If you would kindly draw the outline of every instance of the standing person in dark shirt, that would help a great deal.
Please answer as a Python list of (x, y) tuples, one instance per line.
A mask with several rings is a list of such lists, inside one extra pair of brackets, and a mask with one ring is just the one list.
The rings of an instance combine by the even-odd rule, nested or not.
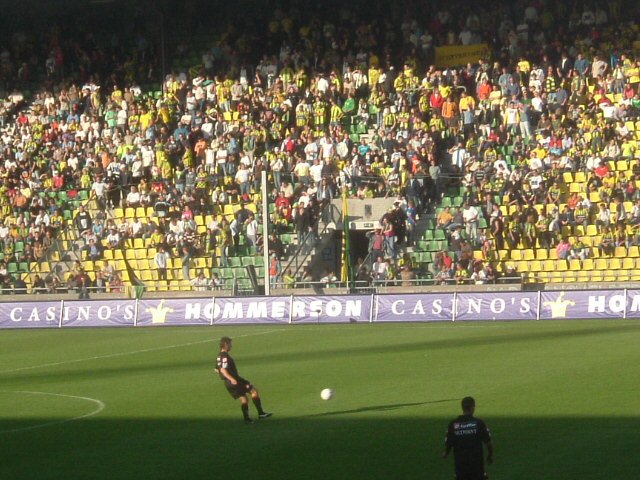
[(475, 407), (475, 400), (471, 397), (466, 397), (461, 401), (463, 414), (450, 422), (445, 439), (445, 450), (442, 455), (446, 459), (450, 451), (454, 450), (455, 472), (456, 480), (483, 480), (488, 478), (484, 470), (483, 451), (483, 444), (487, 445), (487, 464), (491, 464), (493, 460), (493, 447), (489, 430), (482, 420), (474, 417)]
[(220, 352), (217, 357), (215, 370), (224, 382), (227, 390), (234, 399), (240, 399), (242, 414), (246, 423), (253, 423), (249, 415), (249, 408), (247, 394), (251, 395), (253, 403), (257, 410), (259, 418), (269, 418), (272, 414), (264, 411), (261, 404), (261, 400), (257, 389), (247, 380), (239, 376), (234, 360), (229, 354), (232, 347), (232, 340), (228, 337), (222, 337), (220, 341)]

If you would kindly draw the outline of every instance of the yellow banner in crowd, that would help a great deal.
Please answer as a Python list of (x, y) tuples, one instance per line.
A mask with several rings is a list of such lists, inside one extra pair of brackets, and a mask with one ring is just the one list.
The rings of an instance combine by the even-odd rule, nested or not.
[(449, 67), (466, 65), (468, 63), (477, 63), (479, 59), (483, 59), (489, 54), (489, 49), (487, 44), (474, 44), (472, 45), (461, 45), (436, 47), (435, 52), (435, 63), (436, 67)]

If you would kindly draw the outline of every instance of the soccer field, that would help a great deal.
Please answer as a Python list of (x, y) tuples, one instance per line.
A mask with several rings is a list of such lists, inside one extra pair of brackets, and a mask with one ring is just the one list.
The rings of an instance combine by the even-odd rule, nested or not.
[[(629, 321), (544, 321), (523, 323), (428, 324), (147, 328), (5, 331), (0, 334), (0, 479), (197, 479), (202, 478), (313, 479), (451, 479), (452, 459), (440, 459), (446, 423), (460, 412), (460, 398), (470, 394), (477, 399), (477, 415), (488, 423), (494, 436), (495, 462), (489, 469), (490, 479), (624, 479), (637, 477), (638, 463), (634, 451), (640, 440), (638, 380), (640, 376), (640, 323)], [(245, 426), (239, 408), (212, 370), (221, 335), (234, 337), (233, 354), (240, 372), (260, 389), (265, 408), (275, 416)], [(327, 386), (337, 391), (332, 401), (322, 401), (318, 393)]]

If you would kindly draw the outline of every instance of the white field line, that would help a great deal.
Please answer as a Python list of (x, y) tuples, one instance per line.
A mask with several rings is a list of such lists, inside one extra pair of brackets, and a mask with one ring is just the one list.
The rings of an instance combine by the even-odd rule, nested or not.
[(38, 424), (32, 426), (14, 429), (0, 430), (0, 435), (10, 433), (29, 431), (56, 425), (59, 425), (91, 417), (100, 413), (106, 407), (105, 403), (100, 400), (88, 397), (78, 396), (63, 394), (45, 392), (29, 391), (17, 391), (13, 392), (0, 392), (2, 393), (31, 395), (52, 396), (57, 397), (77, 399), (93, 403), (96, 407), (92, 412), (66, 419), (59, 420)]
[[(160, 351), (196, 345), (214, 342), (219, 340), (216, 338), (183, 343), (137, 350), (82, 358), (42, 364), (22, 367), (0, 371), (0, 374), (12, 373), (37, 369), (77, 363), (82, 363), (95, 360), (114, 358), (145, 353)], [(238, 338), (262, 335), (285, 330), (279, 329), (277, 330), (271, 330), (234, 336)]]

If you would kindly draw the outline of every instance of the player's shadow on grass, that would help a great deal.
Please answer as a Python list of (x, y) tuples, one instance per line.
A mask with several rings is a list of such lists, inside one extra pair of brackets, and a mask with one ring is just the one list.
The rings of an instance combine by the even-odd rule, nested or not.
[(442, 399), (444, 400), (439, 400), (420, 402), (402, 403), (371, 406), (362, 407), (354, 409), (337, 411), (326, 412), (312, 415), (309, 417), (325, 417), (330, 416), (354, 414), (366, 412), (381, 412), (395, 410), (408, 407), (412, 407), (425, 405), (459, 401), (459, 399)]

